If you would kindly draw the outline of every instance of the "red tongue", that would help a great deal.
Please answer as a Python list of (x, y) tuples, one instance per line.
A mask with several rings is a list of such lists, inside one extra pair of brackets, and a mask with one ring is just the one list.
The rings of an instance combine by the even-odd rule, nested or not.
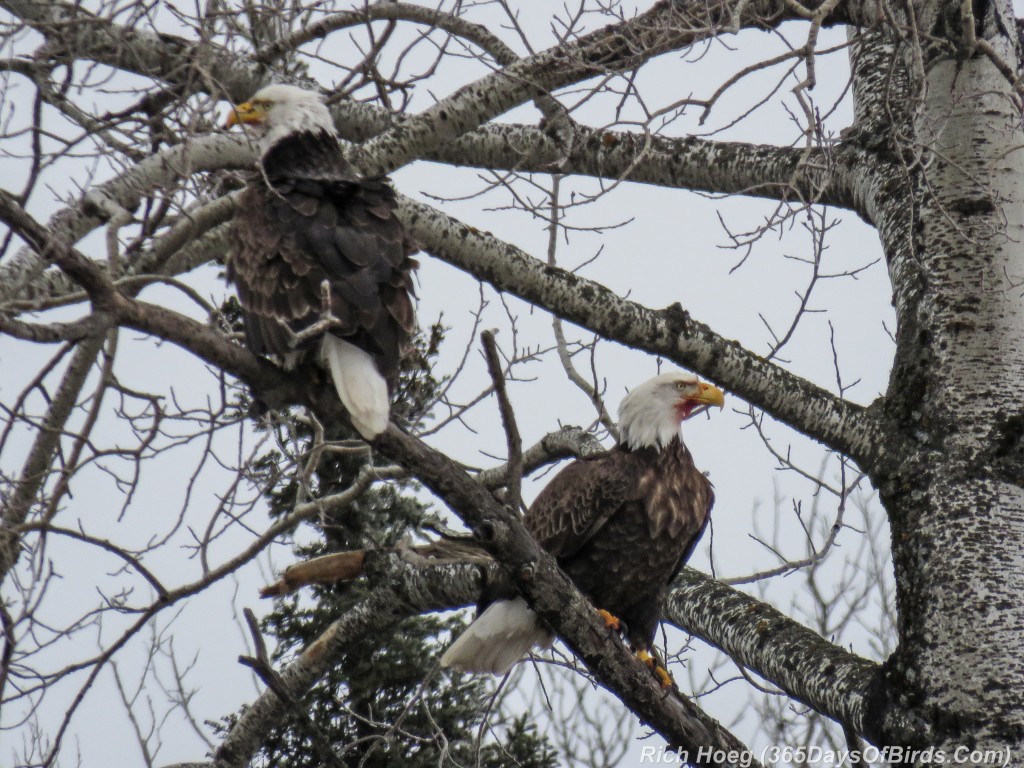
[(676, 405), (676, 414), (680, 421), (689, 419), (698, 414), (707, 410), (709, 406), (692, 401), (684, 401)]

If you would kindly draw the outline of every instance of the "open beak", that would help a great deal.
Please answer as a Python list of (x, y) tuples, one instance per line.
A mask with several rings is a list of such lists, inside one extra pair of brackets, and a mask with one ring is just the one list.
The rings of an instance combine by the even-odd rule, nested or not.
[(716, 406), (720, 408), (724, 407), (724, 392), (713, 385), (698, 381), (697, 386), (699, 392), (695, 395), (687, 398), (681, 403), (680, 415), (683, 420), (688, 419), (707, 410), (712, 406)]
[(266, 118), (266, 108), (262, 105), (251, 102), (244, 102), (244, 103), (234, 106), (229, 113), (224, 125), (224, 129), (229, 129), (238, 124), (261, 124)]

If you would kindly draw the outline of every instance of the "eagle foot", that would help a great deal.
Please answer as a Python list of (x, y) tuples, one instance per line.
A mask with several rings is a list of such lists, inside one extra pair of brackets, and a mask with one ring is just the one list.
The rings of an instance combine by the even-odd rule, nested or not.
[(333, 328), (343, 326), (342, 321), (332, 313), (332, 295), (331, 286), (329, 280), (322, 280), (321, 285), (321, 310), (317, 321), (300, 331), (292, 332), (285, 326), (289, 336), (288, 341), (289, 347), (293, 350), (298, 349), (309, 340), (320, 336)]
[(645, 648), (641, 647), (635, 651), (634, 656), (641, 662), (647, 666), (651, 670), (663, 689), (673, 688), (675, 685), (674, 680), (668, 670), (664, 667), (656, 653), (652, 654)]
[(598, 614), (603, 620), (607, 629), (615, 631), (619, 631), (622, 629), (623, 625), (620, 619), (604, 609), (598, 609)]
[(663, 689), (674, 688), (675, 686), (674, 680), (668, 670), (659, 665), (655, 665), (653, 671)]

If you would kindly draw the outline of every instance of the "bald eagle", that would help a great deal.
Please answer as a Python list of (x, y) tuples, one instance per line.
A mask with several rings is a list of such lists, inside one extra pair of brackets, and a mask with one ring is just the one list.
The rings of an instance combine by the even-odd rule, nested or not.
[(234, 249), (227, 259), (227, 279), (236, 286), (244, 313), (246, 342), (252, 351), (273, 356), (289, 368), (305, 353), (316, 348), (357, 431), (370, 441), (384, 431), (389, 420), (390, 398), (396, 384), (402, 350), (415, 326), (410, 272), (417, 265), (410, 257), (415, 249), (395, 214), (396, 196), (383, 179), (358, 179), (342, 154), (329, 112), (317, 93), (278, 83), (261, 89), (248, 101), (231, 109), (225, 128), (240, 124), (254, 127), (260, 138), (259, 172), (243, 190), (233, 224)]
[[(680, 436), (680, 422), (713, 405), (723, 406), (723, 392), (689, 374), (674, 372), (657, 376), (632, 389), (619, 408), (621, 444), (597, 458), (573, 461), (543, 489), (525, 515), (524, 525), (606, 618), (609, 626), (621, 626), (637, 656), (652, 666), (664, 684), (671, 680), (665, 670), (654, 663), (653, 642), (668, 584), (687, 561), (706, 527), (713, 502), (712, 484), (696, 467)], [(444, 654), (440, 664), (467, 671), (503, 674), (533, 646), (550, 644), (553, 635), (541, 625), (522, 597), (509, 593), (487, 596), (478, 607), (478, 617)]]

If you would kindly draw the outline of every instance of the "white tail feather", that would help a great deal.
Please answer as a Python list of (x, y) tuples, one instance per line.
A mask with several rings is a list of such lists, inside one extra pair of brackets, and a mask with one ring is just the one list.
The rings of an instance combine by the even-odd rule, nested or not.
[(341, 402), (349, 412), (353, 424), (364, 438), (371, 441), (386, 429), (389, 419), (389, 398), (387, 384), (372, 358), (367, 352), (340, 338), (329, 334), (322, 337), (321, 356), (329, 368)]
[(539, 624), (535, 615), (522, 597), (511, 600), (502, 600), (492, 603), (445, 652), (440, 661), (441, 667), (453, 667), (465, 672), (504, 674), (534, 646), (548, 647), (553, 639), (550, 633)]

